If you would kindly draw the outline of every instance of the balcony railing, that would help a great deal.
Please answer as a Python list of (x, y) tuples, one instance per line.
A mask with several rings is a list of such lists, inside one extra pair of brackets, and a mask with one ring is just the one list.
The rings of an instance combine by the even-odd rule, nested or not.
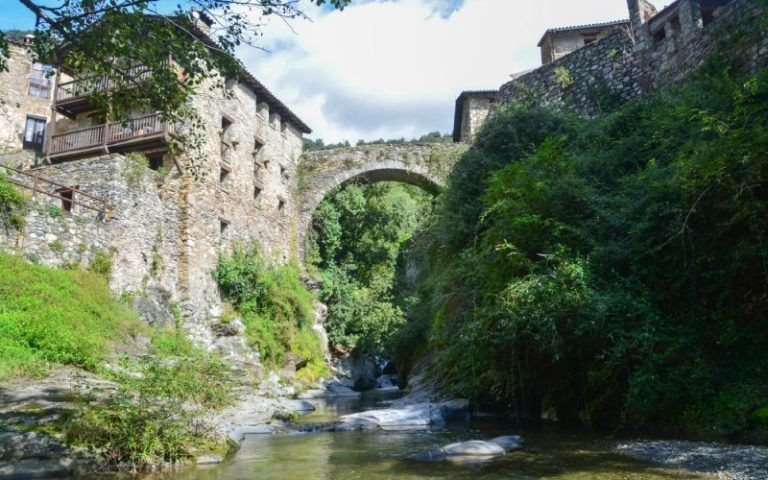
[(80, 150), (87, 150), (102, 147), (108, 152), (108, 147), (147, 138), (163, 136), (170, 132), (169, 124), (161, 119), (160, 114), (152, 114), (131, 119), (125, 122), (112, 122), (92, 127), (51, 135), (50, 142), (49, 154), (53, 155)]
[(56, 102), (61, 102), (77, 98), (89, 96), (98, 92), (110, 89), (121, 88), (131, 88), (142, 82), (151, 78), (152, 74), (152, 70), (143, 65), (135, 65), (127, 70), (124, 75), (125, 79), (121, 84), (105, 76), (89, 76), (58, 84)]

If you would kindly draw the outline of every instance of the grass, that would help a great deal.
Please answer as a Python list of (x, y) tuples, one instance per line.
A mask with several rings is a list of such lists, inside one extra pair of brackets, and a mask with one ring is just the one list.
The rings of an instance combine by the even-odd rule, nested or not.
[(110, 353), (114, 344), (124, 342), (141, 329), (138, 317), (114, 298), (103, 276), (79, 270), (62, 270), (31, 264), (22, 259), (0, 253), (0, 381), (15, 377), (43, 375), (52, 363), (71, 365), (92, 371)]
[[(110, 469), (141, 471), (153, 469), (162, 464), (192, 460), (201, 453), (225, 454), (232, 450), (232, 443), (199, 421), (206, 413), (233, 404), (235, 380), (228, 365), (217, 356), (206, 352), (186, 338), (180, 329), (153, 330), (141, 324), (137, 316), (115, 298), (109, 289), (104, 272), (55, 269), (33, 264), (16, 257), (0, 253), (0, 381), (18, 377), (43, 376), (52, 364), (66, 364), (97, 372), (118, 385), (117, 391), (105, 398), (95, 399), (88, 390), (79, 392), (76, 408), (51, 427), (51, 432), (62, 432), (67, 443), (96, 451)], [(119, 358), (113, 355), (113, 345), (128, 343), (138, 333), (149, 334), (151, 341), (147, 350)], [(106, 368), (105, 360), (109, 355), (111, 363), (118, 362), (120, 369)]]

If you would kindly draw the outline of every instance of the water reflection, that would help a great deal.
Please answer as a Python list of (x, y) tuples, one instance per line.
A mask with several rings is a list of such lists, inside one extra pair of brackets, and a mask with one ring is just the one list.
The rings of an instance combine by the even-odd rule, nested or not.
[[(525, 480), (538, 479), (567, 480), (690, 480), (708, 478), (693, 474), (665, 469), (612, 454), (606, 439), (588, 434), (547, 430), (524, 431), (497, 420), (487, 420), (428, 432), (372, 432), (316, 433), (288, 435), (257, 435), (248, 437), (235, 458), (225, 464), (152, 476), (152, 480), (315, 480), (407, 480), (452, 479), (492, 480), (501, 479)], [(515, 452), (487, 462), (461, 465), (447, 463), (423, 464), (407, 461), (406, 456), (424, 449), (435, 448), (451, 442), (490, 437), (511, 433), (523, 433), (528, 449), (524, 452)], [(302, 420), (310, 422), (325, 421), (347, 412), (384, 407), (395, 394), (368, 396), (361, 399), (344, 399), (320, 405), (318, 411)]]

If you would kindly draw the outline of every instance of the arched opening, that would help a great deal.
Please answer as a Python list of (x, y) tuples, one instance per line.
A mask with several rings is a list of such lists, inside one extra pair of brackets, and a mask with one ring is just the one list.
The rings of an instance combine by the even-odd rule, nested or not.
[(336, 176), (337, 185), (327, 191), (317, 203), (309, 223), (304, 260), (307, 271), (320, 287), (320, 298), (328, 307), (325, 325), (331, 351), (349, 374), (351, 384), (357, 389), (396, 389), (399, 381), (399, 372), (395, 355), (398, 338), (404, 325), (409, 302), (409, 284), (415, 281), (409, 249), (412, 240), (425, 225), (432, 212), (439, 185), (425, 176), (402, 169), (376, 169), (344, 177)]

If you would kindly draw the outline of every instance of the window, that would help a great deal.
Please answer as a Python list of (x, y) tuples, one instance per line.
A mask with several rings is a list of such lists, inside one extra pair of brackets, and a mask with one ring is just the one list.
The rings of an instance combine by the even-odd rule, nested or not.
[(67, 212), (71, 212), (73, 206), (74, 190), (71, 188), (60, 188), (54, 191), (61, 200), (61, 210)]
[(284, 208), (286, 203), (284, 199), (280, 197), (278, 199), (278, 211), (282, 211)]
[(597, 37), (595, 36), (585, 36), (584, 39), (584, 45), (588, 45), (593, 43), (597, 41)]
[(256, 154), (263, 148), (264, 144), (264, 143), (260, 138), (256, 137), (254, 140), (254, 149), (253, 153)]
[(233, 122), (232, 120), (224, 116), (222, 116), (221, 123), (221, 132), (220, 132), (222, 135), (227, 132), (227, 131), (231, 126)]
[(258, 186), (254, 186), (254, 206), (258, 206), (260, 202), (260, 197), (263, 189)]
[(664, 28), (663, 27), (653, 34), (653, 38), (654, 42), (659, 43), (665, 40), (666, 38), (666, 32)]
[(234, 121), (223, 115), (221, 119), (220, 142), (220, 153), (222, 160), (226, 160), (227, 153), (231, 145), (228, 138), (227, 133)]
[(226, 233), (230, 224), (229, 220), (223, 218), (219, 218), (220, 234), (223, 237)]
[(155, 171), (159, 171), (163, 167), (164, 163), (164, 155), (161, 153), (156, 153), (154, 154), (147, 154), (146, 157), (147, 157), (150, 169)]
[(230, 174), (230, 170), (227, 166), (221, 165), (220, 168), (220, 177), (219, 175), (220, 183), (220, 188), (225, 191), (228, 185), (229, 181)]
[(41, 151), (44, 143), (45, 135), (46, 120), (38, 117), (27, 116), (24, 134), (23, 144), (23, 148), (31, 149)]
[(670, 20), (670, 24), (672, 32), (676, 35), (680, 33), (681, 31), (681, 25), (679, 15), (674, 17)]
[(50, 76), (52, 71), (52, 67), (36, 62), (30, 66), (30, 77), (28, 95), (43, 98), (50, 98), (51, 80)]

